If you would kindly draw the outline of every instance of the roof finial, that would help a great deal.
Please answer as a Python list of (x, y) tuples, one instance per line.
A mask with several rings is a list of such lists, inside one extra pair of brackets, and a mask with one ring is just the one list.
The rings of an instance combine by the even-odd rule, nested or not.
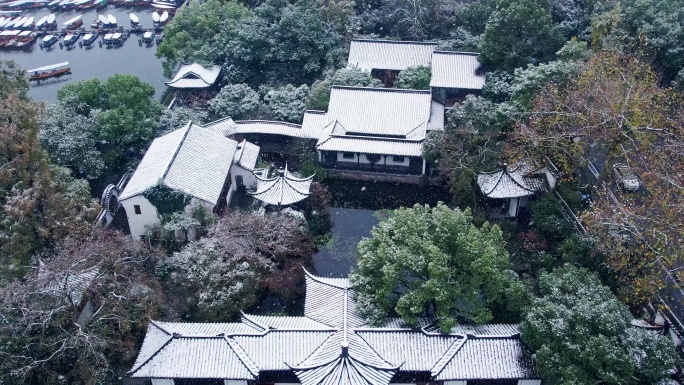
[(342, 356), (343, 357), (347, 357), (348, 355), (348, 350), (349, 344), (345, 337), (341, 344)]

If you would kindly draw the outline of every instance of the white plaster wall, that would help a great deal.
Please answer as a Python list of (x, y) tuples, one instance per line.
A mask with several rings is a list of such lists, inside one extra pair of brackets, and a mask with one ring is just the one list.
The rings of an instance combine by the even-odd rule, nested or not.
[(152, 385), (174, 385), (174, 380), (172, 379), (151, 379)]
[[(161, 222), (158, 217), (157, 210), (148, 200), (141, 195), (138, 195), (119, 202), (124, 208), (128, 219), (131, 235), (134, 239), (139, 239), (141, 235), (145, 235), (147, 228)], [(136, 214), (134, 208), (135, 205), (139, 205), (141, 210), (141, 214)]]
[(541, 385), (541, 380), (519, 380), (518, 383), (518, 385)]
[(394, 160), (394, 156), (388, 156), (387, 163), (387, 165), (398, 166), (404, 166), (408, 167), (409, 165), (409, 157), (405, 156), (402, 158), (404, 158), (402, 161), (398, 162)]
[(444, 385), (467, 385), (467, 381), (444, 381)]
[[(373, 163), (369, 161), (366, 154), (360, 154), (359, 157), (359, 163), (366, 164), (370, 164)], [(380, 156), (380, 160), (374, 164), (384, 164), (385, 160), (385, 156)]]
[(249, 383), (245, 380), (224, 380), (224, 385), (246, 385)]
[(511, 198), (509, 204), (508, 213), (510, 217), (515, 217), (517, 213), (518, 209), (519, 198)]
[(244, 184), (247, 188), (253, 187), (256, 183), (256, 178), (252, 171), (247, 170), (239, 166), (234, 164), (231, 168), (230, 175), (231, 173), (231, 190), (237, 191), (238, 186), (236, 182), (236, 176), (242, 176)]
[(350, 162), (357, 163), (358, 161), (358, 154), (354, 154), (354, 158), (352, 160), (351, 158), (349, 159), (343, 158), (343, 152), (337, 152), (337, 161), (340, 162)]

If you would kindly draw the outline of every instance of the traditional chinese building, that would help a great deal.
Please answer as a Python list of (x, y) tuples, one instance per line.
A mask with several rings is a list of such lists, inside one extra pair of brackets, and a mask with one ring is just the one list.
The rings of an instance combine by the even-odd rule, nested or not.
[(408, 326), (398, 319), (391, 319), (382, 327), (371, 326), (359, 314), (348, 279), (320, 278), (307, 273), (304, 317), (244, 315), (239, 323), (179, 323), (151, 321), (145, 338), (135, 363), (128, 373), (129, 377), (151, 379), (153, 385), (263, 385), (270, 384), (339, 385), (431, 384), (448, 385), (488, 384), (495, 385), (539, 385), (541, 381), (534, 369), (531, 354), (521, 341), (517, 325), (501, 324), (474, 326), (458, 325), (448, 333), (439, 332), (433, 319), (419, 319), (416, 325)]
[(310, 195), (310, 190), (314, 174), (307, 178), (298, 178), (289, 172), (286, 165), (285, 170), (278, 170), (276, 176), (268, 178), (264, 177), (256, 176), (256, 190), (247, 192), (252, 196), (264, 204), (279, 208), (292, 205), (302, 201)]
[(505, 166), (497, 171), (480, 173), (477, 176), (477, 183), (483, 195), (492, 201), (501, 203), (499, 205), (495, 204), (492, 213), (493, 217), (517, 217), (520, 208), (527, 207), (529, 198), (535, 195), (548, 191), (555, 186), (555, 178), (547, 169), (534, 170), (524, 165), (511, 166)]
[(194, 63), (189, 65), (182, 65), (177, 73), (171, 81), (164, 83), (169, 87), (177, 89), (198, 89), (211, 87), (216, 81), (221, 71), (221, 66), (213, 66), (206, 68), (199, 64)]

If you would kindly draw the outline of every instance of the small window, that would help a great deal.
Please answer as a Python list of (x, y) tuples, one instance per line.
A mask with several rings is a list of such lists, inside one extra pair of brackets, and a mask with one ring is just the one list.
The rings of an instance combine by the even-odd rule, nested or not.
[(404, 163), (405, 161), (405, 157), (403, 156), (393, 156), (393, 162), (398, 163)]
[(141, 210), (140, 205), (134, 205), (134, 210), (135, 214), (139, 215), (141, 214)]
[(343, 159), (353, 159), (355, 158), (355, 154), (350, 152), (343, 152), (342, 155)]

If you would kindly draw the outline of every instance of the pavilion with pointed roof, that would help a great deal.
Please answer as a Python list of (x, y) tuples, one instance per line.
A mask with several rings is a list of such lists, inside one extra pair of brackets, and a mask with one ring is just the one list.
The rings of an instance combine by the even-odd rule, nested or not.
[(134, 365), (128, 373), (129, 377), (151, 379), (152, 385), (210, 384), (231, 385), (292, 384), (315, 385), (384, 385), (394, 383), (409, 384), (424, 383), (446, 385), (488, 384), (539, 385), (541, 381), (534, 369), (531, 353), (520, 340), (518, 326), (511, 324), (495, 324), (474, 326), (458, 325), (448, 333), (439, 332), (434, 319), (423, 318), (410, 327), (398, 319), (391, 319), (381, 327), (370, 326), (358, 313), (349, 279), (318, 277), (306, 272), (306, 295), (303, 316), (268, 316), (243, 314), (240, 323), (186, 323), (151, 321)]
[(292, 205), (306, 199), (310, 194), (310, 188), (313, 181), (313, 174), (307, 178), (298, 178), (289, 172), (286, 165), (285, 170), (278, 170), (276, 177), (264, 178), (255, 174), (256, 180), (256, 187), (255, 191), (249, 191), (248, 193), (265, 204), (280, 207)]
[(491, 172), (482, 172), (477, 175), (477, 183), (483, 195), (491, 199), (502, 200), (503, 204), (502, 206), (501, 215), (511, 217), (516, 217), (520, 207), (525, 207), (527, 203), (528, 198), (534, 195), (548, 191), (550, 186), (554, 185), (555, 179), (546, 169), (534, 170), (524, 164), (520, 164), (515, 166), (510, 166), (504, 165), (501, 169)]

